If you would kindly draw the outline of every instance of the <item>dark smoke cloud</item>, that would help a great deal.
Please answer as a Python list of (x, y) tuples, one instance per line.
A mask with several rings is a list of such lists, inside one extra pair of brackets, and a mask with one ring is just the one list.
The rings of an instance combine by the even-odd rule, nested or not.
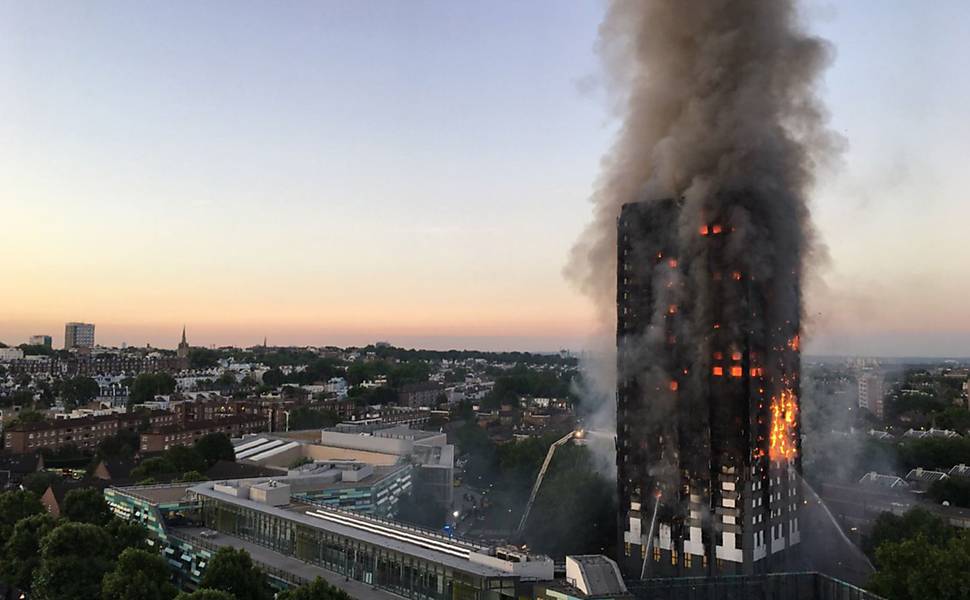
[(612, 0), (600, 29), (599, 50), (606, 64), (616, 108), (622, 121), (617, 141), (603, 160), (603, 170), (593, 197), (594, 218), (574, 247), (566, 274), (597, 303), (604, 324), (612, 324), (615, 314), (616, 223), (621, 205), (630, 201), (684, 197), (680, 234), (687, 248), (697, 243), (695, 225), (710, 215), (727, 217), (742, 228), (738, 252), (745, 252), (750, 272), (773, 282), (773, 295), (801, 314), (799, 287), (804, 265), (823, 254), (810, 224), (807, 198), (817, 166), (828, 161), (842, 145), (841, 139), (825, 128), (826, 113), (816, 94), (819, 75), (833, 54), (828, 43), (804, 32), (794, 0)]

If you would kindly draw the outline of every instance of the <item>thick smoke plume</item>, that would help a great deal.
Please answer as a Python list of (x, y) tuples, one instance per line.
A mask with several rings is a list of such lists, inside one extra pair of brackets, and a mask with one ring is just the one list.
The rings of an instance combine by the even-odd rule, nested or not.
[[(599, 43), (621, 122), (617, 140), (603, 161), (603, 169), (593, 196), (594, 219), (574, 246), (566, 274), (597, 303), (605, 329), (615, 324), (617, 220), (622, 204), (639, 200), (682, 199), (678, 230), (669, 232), (687, 252), (703, 254), (697, 225), (720, 221), (735, 227), (728, 262), (745, 267), (745, 276), (760, 282), (770, 314), (762, 315), (770, 323), (801, 318), (800, 284), (805, 266), (821, 254), (809, 219), (807, 197), (817, 167), (837, 151), (842, 141), (825, 128), (826, 113), (816, 94), (819, 75), (831, 57), (829, 44), (804, 32), (795, 0), (612, 0), (600, 29)], [(698, 298), (698, 309), (720, 298)]]

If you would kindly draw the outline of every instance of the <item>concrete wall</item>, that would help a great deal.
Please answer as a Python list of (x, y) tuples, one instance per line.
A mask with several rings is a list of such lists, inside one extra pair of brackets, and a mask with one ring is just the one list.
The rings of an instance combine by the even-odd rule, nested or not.
[(410, 440), (379, 437), (368, 435), (362, 435), (354, 433), (346, 433), (331, 431), (321, 431), (321, 445), (381, 453), (402, 455), (410, 453), (414, 442)]

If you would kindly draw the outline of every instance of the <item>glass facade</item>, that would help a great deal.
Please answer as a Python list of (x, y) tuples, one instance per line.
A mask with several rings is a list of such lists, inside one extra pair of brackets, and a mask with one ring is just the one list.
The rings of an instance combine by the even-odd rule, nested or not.
[(299, 499), (314, 504), (382, 517), (387, 517), (394, 514), (397, 502), (401, 495), (411, 489), (412, 483), (412, 468), (408, 467), (395, 472), (381, 479), (370, 486), (339, 487), (319, 490), (294, 495)]
[(358, 581), (416, 600), (500, 600), (503, 596), (516, 597), (516, 577), (485, 577), (444, 566), (436, 562), (326, 531), (251, 508), (206, 497), (202, 499), (202, 513), (205, 526), (322, 567)]

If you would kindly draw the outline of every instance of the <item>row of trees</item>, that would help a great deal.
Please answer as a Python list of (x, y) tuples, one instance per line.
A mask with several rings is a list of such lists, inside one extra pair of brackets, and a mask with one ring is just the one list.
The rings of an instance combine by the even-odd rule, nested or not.
[[(146, 531), (142, 526), (113, 517), (100, 491), (91, 488), (70, 491), (64, 499), (62, 518), (55, 518), (47, 513), (35, 495), (27, 491), (6, 492), (0, 495), (0, 580), (40, 600), (244, 600), (270, 600), (274, 595), (265, 576), (244, 550), (221, 548), (207, 564), (199, 591), (179, 593), (172, 583), (172, 573), (166, 561), (147, 545)], [(351, 600), (347, 594), (318, 578), (310, 584), (286, 591), (276, 596), (280, 600)]]
[(235, 461), (235, 452), (229, 437), (222, 433), (210, 433), (200, 438), (191, 446), (174, 446), (165, 451), (161, 456), (147, 458), (131, 471), (131, 477), (143, 484), (152, 483), (161, 478), (169, 479), (173, 476), (182, 481), (195, 481), (204, 479), (203, 472), (220, 460)]
[(27, 490), (0, 493), (0, 579), (40, 600), (94, 599), (103, 598), (120, 599), (126, 596), (102, 595), (102, 579), (117, 568), (116, 557), (130, 550), (146, 551), (145, 529), (136, 524), (126, 522), (113, 517), (100, 492), (92, 488), (71, 490), (64, 499), (61, 518), (56, 518), (47, 513), (35, 495)]
[(874, 558), (877, 569), (866, 586), (875, 593), (892, 600), (962, 600), (970, 596), (970, 571), (966, 570), (970, 562), (970, 533), (952, 528), (940, 518), (918, 507), (901, 516), (885, 513), (878, 518), (869, 537), (865, 540), (864, 549)]
[(573, 373), (569, 370), (561, 374), (548, 370), (535, 370), (523, 364), (519, 364), (504, 374), (497, 377), (493, 387), (482, 403), (486, 408), (494, 409), (500, 407), (503, 403), (518, 406), (520, 397), (525, 396), (556, 398), (566, 398), (570, 396)]

